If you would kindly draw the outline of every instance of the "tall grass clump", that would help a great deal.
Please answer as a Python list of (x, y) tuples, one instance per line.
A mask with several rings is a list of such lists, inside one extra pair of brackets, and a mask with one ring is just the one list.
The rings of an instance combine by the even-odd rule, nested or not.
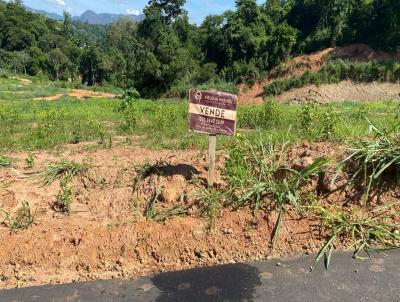
[(225, 178), (232, 190), (234, 198), (233, 197), (232, 205), (237, 208), (248, 206), (253, 209), (254, 218), (258, 211), (263, 208), (267, 211), (278, 211), (278, 216), (273, 233), (272, 242), (274, 247), (279, 235), (285, 212), (289, 206), (299, 210), (302, 203), (308, 198), (301, 192), (301, 187), (305, 185), (321, 172), (327, 164), (327, 161), (321, 158), (300, 171), (290, 168), (286, 161), (287, 142), (280, 145), (270, 140), (266, 141), (262, 139), (256, 140), (250, 140), (245, 137), (241, 137), (230, 149), (224, 172)]
[(21, 207), (13, 214), (9, 212), (0, 209), (0, 212), (2, 212), (4, 216), (3, 222), (2, 223), (7, 226), (10, 230), (10, 234), (20, 229), (21, 230), (26, 230), (31, 226), (34, 224), (36, 212), (32, 210), (28, 202), (24, 201), (23, 201)]
[(67, 176), (72, 178), (73, 177), (83, 173), (87, 171), (91, 166), (88, 162), (83, 163), (79, 163), (63, 159), (57, 162), (52, 162), (35, 176), (35, 179), (42, 183), (44, 185), (48, 185), (52, 183), (57, 180)]
[(368, 121), (370, 125), (370, 131), (373, 136), (365, 139), (358, 139), (354, 141), (349, 149), (351, 155), (344, 160), (342, 164), (343, 164), (353, 171), (352, 176), (353, 181), (362, 178), (365, 185), (365, 196), (367, 200), (371, 189), (375, 185), (381, 185), (385, 181), (391, 181), (395, 180), (399, 185), (400, 177), (400, 126), (396, 125), (390, 128), (385, 129), (381, 129), (376, 126), (372, 122)]

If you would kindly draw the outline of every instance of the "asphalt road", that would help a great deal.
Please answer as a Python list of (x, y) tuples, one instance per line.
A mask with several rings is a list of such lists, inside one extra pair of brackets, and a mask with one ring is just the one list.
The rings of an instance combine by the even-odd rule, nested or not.
[(337, 254), (333, 256), (329, 271), (325, 270), (322, 263), (311, 272), (309, 268), (313, 261), (313, 257), (303, 257), (287, 261), (274, 261), (245, 264), (237, 264), (178, 272), (169, 273), (132, 280), (118, 280), (78, 283), (66, 285), (38, 287), (0, 291), (0, 302), (7, 302), (21, 301), (28, 302), (66, 301), (71, 302), (83, 301), (104, 302), (149, 301), (166, 302), (257, 301), (280, 302), (337, 301), (350, 302), (357, 301), (364, 302), (375, 301), (379, 302), (392, 301), (400, 301), (400, 251), (392, 251), (386, 256), (379, 254), (374, 254), (370, 260), (355, 260), (348, 254)]

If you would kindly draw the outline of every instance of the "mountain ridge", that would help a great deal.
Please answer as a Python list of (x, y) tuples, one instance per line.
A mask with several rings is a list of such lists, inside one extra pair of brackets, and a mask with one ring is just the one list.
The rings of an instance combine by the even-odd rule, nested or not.
[[(144, 18), (144, 14), (135, 15), (131, 14), (129, 15), (121, 14), (101, 13), (97, 13), (92, 10), (87, 10), (79, 16), (73, 16), (72, 19), (78, 21), (85, 23), (106, 25), (111, 24), (116, 22), (123, 17), (127, 17), (136, 22), (140, 22)], [(63, 16), (59, 14), (55, 13), (48, 12), (43, 10), (38, 10), (28, 7), (26, 8), (33, 12), (41, 14), (46, 16), (51, 19), (62, 21), (63, 20)]]

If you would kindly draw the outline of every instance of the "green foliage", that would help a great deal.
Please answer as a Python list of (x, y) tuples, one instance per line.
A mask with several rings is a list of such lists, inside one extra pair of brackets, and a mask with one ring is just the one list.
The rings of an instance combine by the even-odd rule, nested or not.
[(57, 196), (57, 199), (53, 205), (54, 210), (61, 213), (68, 213), (68, 215), (71, 211), (72, 197), (73, 192), (70, 184), (73, 178), (73, 174), (70, 174), (73, 172), (67, 172), (62, 178), (60, 182), (60, 190)]
[(262, 107), (258, 106), (251, 106), (240, 108), (238, 114), (238, 119), (239, 127), (243, 128), (258, 129), (275, 129), (280, 127), (284, 122), (284, 111), (283, 107), (279, 102), (274, 99), (267, 99)]
[(157, 210), (156, 207), (158, 201), (161, 193), (161, 189), (160, 188), (156, 188), (153, 193), (153, 195), (150, 200), (148, 204), (146, 206), (145, 212), (145, 216), (147, 220), (155, 221), (158, 223), (162, 223), (166, 220), (173, 217), (181, 217), (186, 216), (188, 212), (186, 208), (180, 205), (177, 205), (170, 209), (162, 211)]
[(6, 156), (0, 154), (0, 168), (8, 168), (12, 167), (12, 159)]
[(32, 153), (30, 151), (26, 159), (25, 160), (26, 164), (29, 169), (32, 169), (34, 167), (35, 163), (35, 155)]
[(365, 196), (367, 201), (372, 187), (373, 185), (382, 185), (383, 181), (400, 181), (400, 128), (397, 124), (393, 127), (385, 129), (380, 129), (369, 121), (370, 127), (370, 131), (375, 135), (371, 138), (355, 140), (349, 150), (352, 154), (343, 161), (343, 165), (354, 171), (351, 179), (355, 180), (360, 177), (363, 179), (365, 187)]
[(331, 105), (325, 106), (320, 106), (314, 102), (309, 102), (302, 106), (300, 113), (300, 126), (304, 136), (309, 139), (325, 140), (330, 140), (334, 139), (338, 137), (338, 127), (341, 122), (338, 114), (335, 110)]
[(196, 196), (200, 199), (201, 203), (200, 210), (200, 214), (207, 219), (207, 229), (211, 231), (215, 226), (220, 210), (223, 206), (225, 198), (225, 192), (214, 188), (201, 188), (197, 191)]
[(34, 224), (35, 216), (36, 213), (32, 211), (28, 202), (24, 201), (22, 203), (22, 207), (17, 210), (14, 214), (1, 210), (5, 216), (2, 223), (7, 226), (10, 230), (11, 234), (17, 231), (18, 230), (26, 230), (31, 226)]
[(226, 163), (224, 174), (229, 185), (237, 199), (233, 201), (233, 205), (237, 208), (248, 206), (252, 207), (254, 218), (260, 209), (265, 208), (269, 211), (274, 210), (278, 212), (278, 217), (275, 223), (272, 239), (272, 241), (274, 247), (278, 238), (283, 221), (284, 214), (287, 206), (291, 206), (299, 210), (304, 203), (305, 196), (301, 193), (301, 187), (311, 180), (322, 171), (327, 164), (327, 160), (319, 159), (302, 170), (298, 171), (291, 169), (285, 161), (285, 155), (287, 143), (277, 146), (272, 140), (264, 141), (263, 139), (255, 140), (250, 140), (244, 137), (238, 139), (235, 145), (230, 148), (229, 157)]
[[(150, 1), (144, 11), (145, 17), (143, 21), (136, 23), (127, 18), (122, 18), (110, 26), (92, 25), (72, 20), (70, 14), (64, 14), (64, 20), (59, 22), (28, 11), (18, 3), (0, 0), (0, 68), (9, 68), (14, 74), (22, 73), (30, 75), (44, 74), (53, 80), (70, 80), (92, 86), (96, 85), (115, 86), (125, 89), (136, 88), (143, 97), (185, 97), (188, 89), (197, 86), (218, 86), (230, 92), (229, 83), (252, 83), (286, 60), (290, 56), (323, 48), (363, 41), (378, 47), (394, 51), (398, 50), (400, 31), (397, 25), (400, 19), (398, 1), (380, 0), (366, 1), (348, 0), (329, 1), (305, 0), (281, 1), (272, 0), (260, 5), (254, 0), (236, 1), (236, 9), (206, 18), (199, 26), (190, 24), (188, 14), (184, 9), (185, 0), (166, 1), (162, 0)], [(393, 64), (391, 71), (399, 73), (398, 64)]]
[(328, 233), (328, 239), (324, 245), (320, 250), (315, 260), (315, 264), (324, 257), (326, 270), (328, 269), (331, 261), (331, 256), (334, 249), (337, 244), (343, 244), (346, 249), (354, 249), (354, 257), (358, 259), (363, 259), (359, 254), (364, 251), (367, 253), (374, 251), (380, 251), (384, 249), (399, 248), (400, 235), (397, 233), (400, 227), (393, 222), (396, 211), (395, 207), (399, 202), (369, 209), (354, 207), (346, 209), (340, 209), (334, 206), (312, 206), (310, 208), (322, 222), (321, 229)]
[(39, 172), (35, 177), (36, 180), (40, 182), (44, 185), (49, 185), (58, 179), (68, 177), (66, 178), (71, 178), (81, 174), (87, 171), (91, 166), (88, 162), (81, 163), (77, 163), (73, 161), (69, 161), (62, 159), (61, 161), (55, 162), (50, 163), (46, 168)]

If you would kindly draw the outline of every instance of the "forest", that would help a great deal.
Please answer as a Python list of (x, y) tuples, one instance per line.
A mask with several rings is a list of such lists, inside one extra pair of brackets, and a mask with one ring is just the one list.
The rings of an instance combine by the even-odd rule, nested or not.
[(212, 87), (230, 91), (239, 83), (250, 83), (267, 76), (272, 69), (294, 55), (310, 53), (324, 48), (364, 42), (377, 49), (395, 52), (400, 48), (400, 0), (269, 0), (259, 5), (256, 0), (236, 0), (236, 8), (219, 15), (210, 15), (199, 25), (191, 24), (188, 14), (184, 9), (185, 0), (150, 0), (144, 11), (145, 19), (138, 23), (123, 18), (109, 26), (87, 24), (72, 20), (68, 13), (64, 11), (64, 20), (60, 22), (26, 10), (22, 0), (7, 2), (0, 0), (0, 67), (16, 73), (45, 76), (54, 81), (63, 80), (76, 81), (89, 86), (98, 85), (108, 85), (125, 89), (135, 89), (144, 97), (183, 97), (190, 87)]

